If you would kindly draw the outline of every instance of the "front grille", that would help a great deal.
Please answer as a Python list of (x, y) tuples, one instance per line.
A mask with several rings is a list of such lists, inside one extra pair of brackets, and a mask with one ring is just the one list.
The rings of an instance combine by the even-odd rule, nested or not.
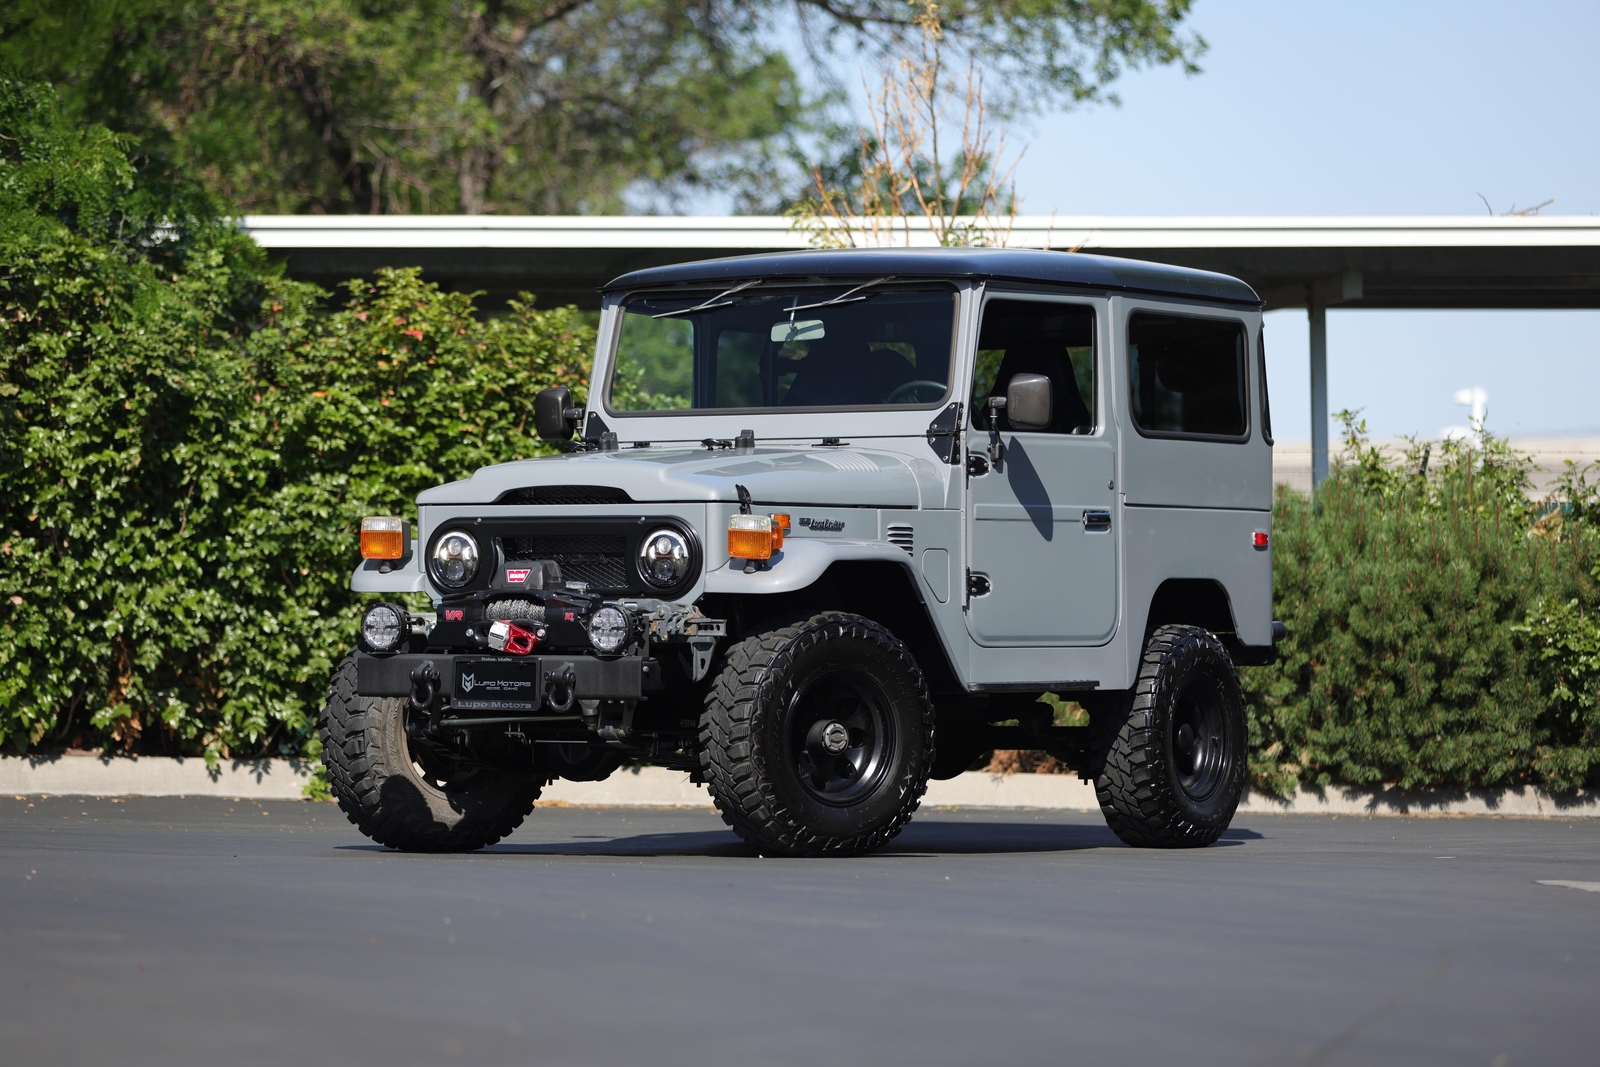
[(542, 505), (549, 506), (576, 505), (620, 504), (632, 503), (632, 499), (626, 491), (616, 487), (584, 485), (549, 485), (524, 487), (507, 491), (496, 500), (496, 504)]
[(630, 587), (626, 537), (619, 535), (581, 534), (561, 535), (551, 534), (503, 538), (502, 546), (508, 560), (553, 560), (560, 566), (563, 581), (583, 581), (593, 588), (605, 590), (624, 590)]
[(914, 554), (914, 528), (908, 525), (889, 525), (887, 529), (887, 538), (890, 542), (903, 549), (909, 554)]

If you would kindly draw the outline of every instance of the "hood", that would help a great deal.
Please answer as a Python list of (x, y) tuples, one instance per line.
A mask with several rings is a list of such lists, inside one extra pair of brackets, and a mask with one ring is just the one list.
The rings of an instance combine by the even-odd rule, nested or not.
[(636, 502), (731, 502), (737, 500), (736, 484), (745, 485), (756, 503), (828, 506), (916, 507), (921, 503), (914, 461), (894, 453), (857, 448), (791, 448), (759, 447), (752, 449), (659, 448), (580, 453), (508, 463), (479, 469), (470, 478), (423, 491), (417, 502), (424, 505), (493, 504), (509, 491), (532, 486), (602, 486), (622, 489)]

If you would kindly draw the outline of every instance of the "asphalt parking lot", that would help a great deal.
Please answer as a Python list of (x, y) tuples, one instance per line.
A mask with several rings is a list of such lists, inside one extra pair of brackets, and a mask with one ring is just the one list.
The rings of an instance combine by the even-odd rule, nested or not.
[(1242, 815), (1220, 845), (1192, 853), (1125, 849), (1092, 813), (926, 811), (887, 851), (855, 861), (759, 859), (703, 810), (547, 808), (495, 849), (464, 857), (405, 856), (370, 846), (331, 804), (185, 799), (4, 798), (0, 803), (0, 1049), (5, 1063), (435, 1063), (991, 1063), (1536, 1064), (1592, 1062), (1600, 1033), (1600, 891), (1600, 821)]

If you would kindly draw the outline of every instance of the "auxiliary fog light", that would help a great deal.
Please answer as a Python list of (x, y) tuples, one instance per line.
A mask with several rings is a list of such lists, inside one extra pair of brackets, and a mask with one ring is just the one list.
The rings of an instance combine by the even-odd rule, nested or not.
[(771, 558), (774, 547), (774, 525), (771, 517), (766, 515), (736, 514), (730, 516), (728, 532), (728, 553), (731, 558), (750, 560), (766, 560)]
[(610, 653), (618, 651), (628, 639), (631, 628), (627, 615), (616, 607), (603, 607), (594, 614), (589, 623), (588, 630), (591, 642), (599, 652)]
[(409, 615), (405, 609), (397, 605), (381, 603), (368, 609), (362, 618), (361, 629), (362, 638), (370, 650), (377, 652), (393, 652), (409, 634), (410, 626)]
[(479, 563), (478, 547), (472, 536), (464, 531), (454, 530), (443, 535), (436, 544), (433, 553), (432, 566), (434, 577), (445, 585), (458, 587), (470, 582), (477, 572)]
[(363, 517), (360, 526), (360, 545), (362, 558), (376, 560), (398, 560), (405, 556), (406, 524), (401, 518), (392, 516)]

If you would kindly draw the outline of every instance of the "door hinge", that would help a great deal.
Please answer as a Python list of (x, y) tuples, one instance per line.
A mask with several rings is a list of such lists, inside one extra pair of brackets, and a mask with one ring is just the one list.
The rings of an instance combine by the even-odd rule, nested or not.
[(960, 454), (959, 439), (961, 432), (963, 407), (960, 401), (949, 405), (931, 422), (926, 432), (926, 437), (930, 446), (943, 462), (954, 465), (960, 464)]

